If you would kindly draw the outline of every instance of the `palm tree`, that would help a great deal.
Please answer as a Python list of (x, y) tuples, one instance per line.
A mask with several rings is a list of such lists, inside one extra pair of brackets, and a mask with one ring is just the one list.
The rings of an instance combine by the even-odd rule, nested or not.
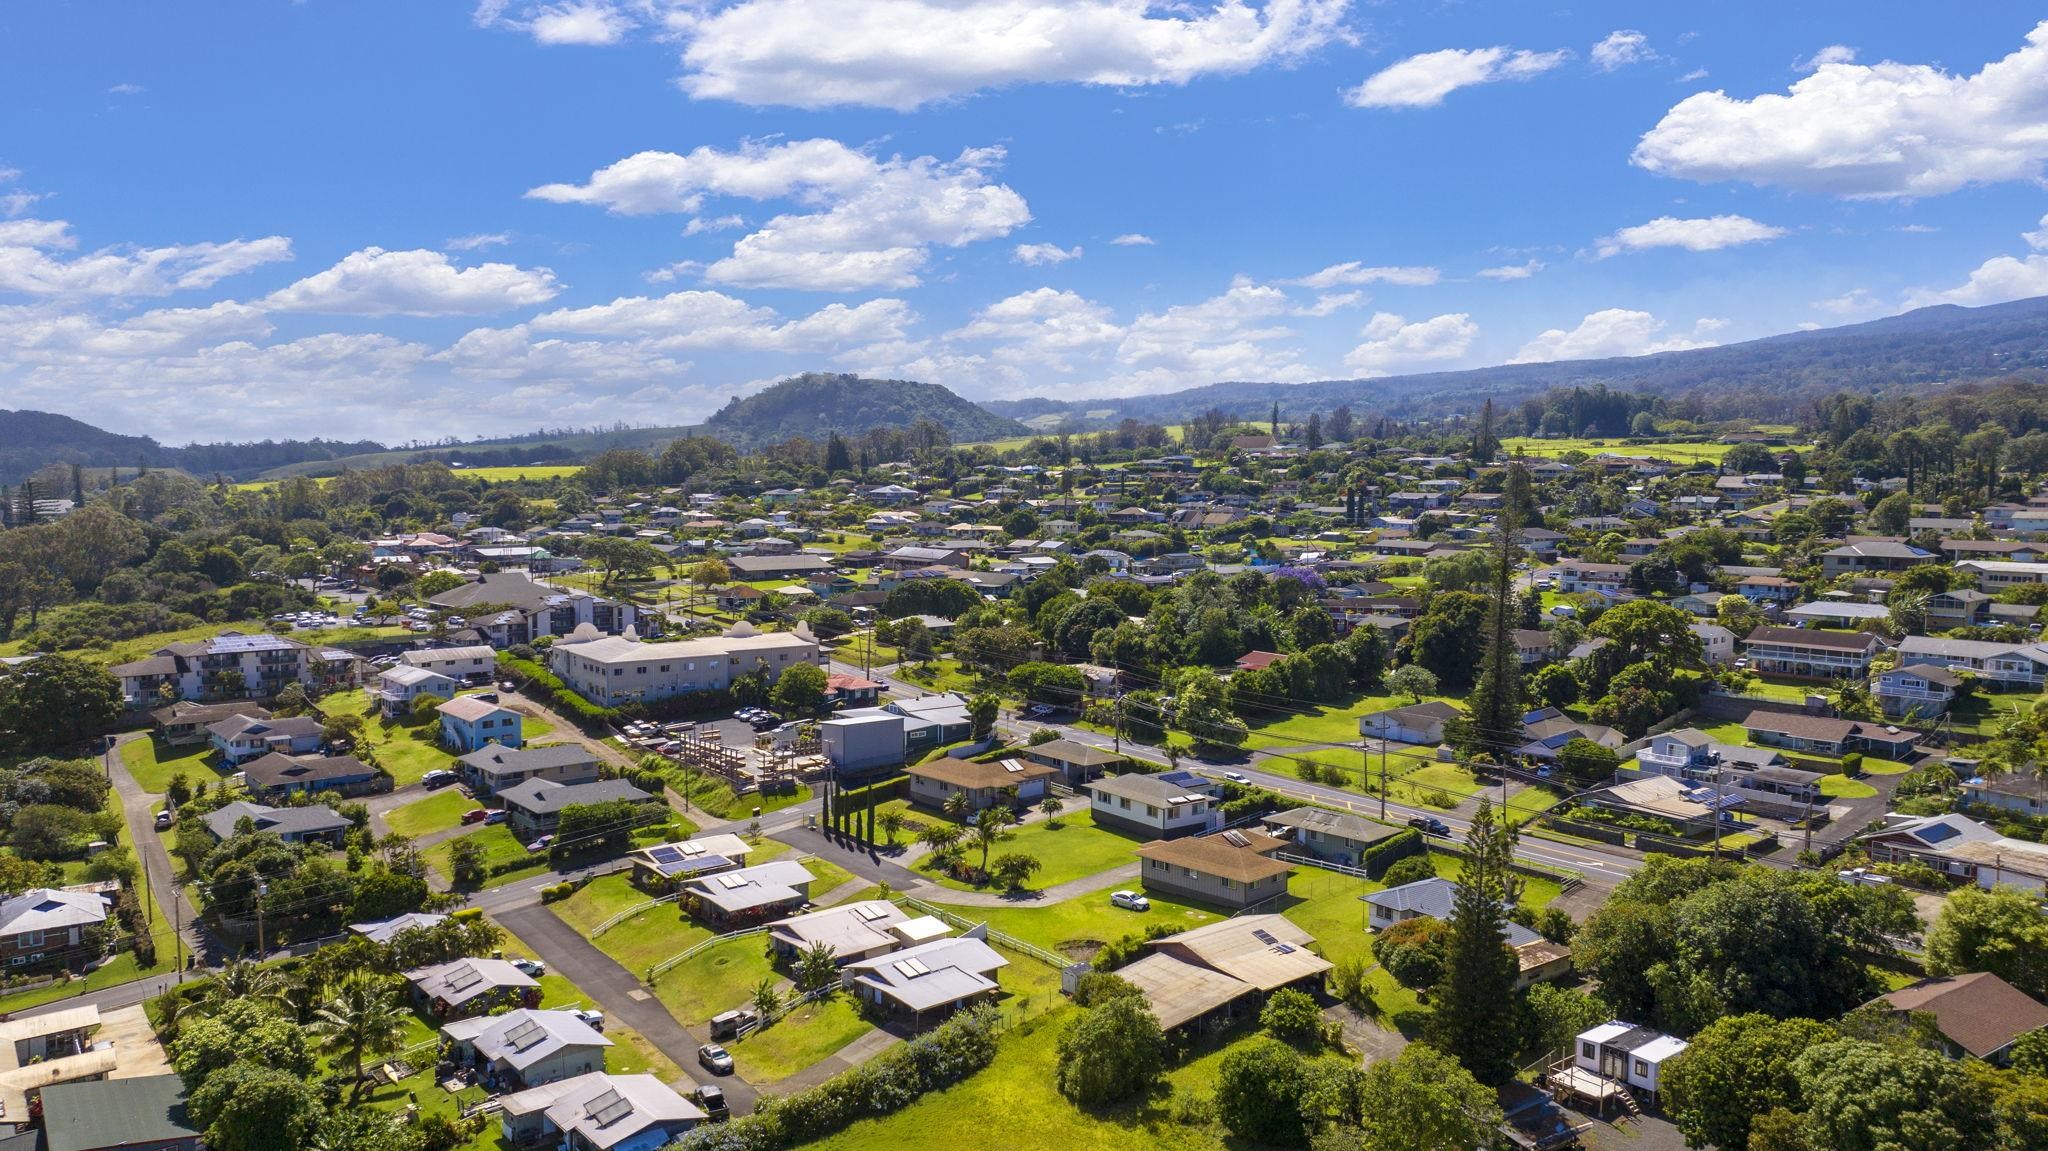
[(1058, 820), (1063, 810), (1063, 801), (1059, 796), (1049, 793), (1039, 806), (1048, 827), (1058, 827)]
[(353, 1072), (351, 1101), (360, 1096), (364, 1082), (362, 1073), (366, 1055), (395, 1051), (405, 1031), (406, 1015), (400, 1006), (392, 984), (387, 978), (358, 970), (342, 982), (335, 996), (316, 1012), (308, 1030), (321, 1039), (326, 1050), (346, 1053)]
[(892, 809), (881, 812), (876, 818), (877, 827), (883, 832), (888, 846), (895, 847), (899, 836), (906, 822), (906, 817), (901, 811)]
[(965, 822), (970, 810), (971, 804), (967, 795), (961, 791), (955, 791), (947, 796), (942, 806), (943, 813), (948, 817), (957, 821)]
[(228, 962), (214, 979), (207, 996), (206, 1005), (209, 1010), (216, 1010), (232, 1002), (243, 999), (269, 1000), (277, 996), (283, 988), (276, 969), (245, 960), (236, 959)]
[(971, 826), (971, 837), (981, 852), (981, 870), (986, 872), (991, 849), (1005, 837), (1007, 820), (1000, 809), (992, 807), (981, 811)]

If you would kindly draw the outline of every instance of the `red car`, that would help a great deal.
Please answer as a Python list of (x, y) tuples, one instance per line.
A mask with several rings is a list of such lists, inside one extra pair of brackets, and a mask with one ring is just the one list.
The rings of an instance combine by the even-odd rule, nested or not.
[(461, 823), (465, 825), (479, 823), (487, 819), (490, 813), (487, 809), (480, 808), (467, 811), (461, 817)]

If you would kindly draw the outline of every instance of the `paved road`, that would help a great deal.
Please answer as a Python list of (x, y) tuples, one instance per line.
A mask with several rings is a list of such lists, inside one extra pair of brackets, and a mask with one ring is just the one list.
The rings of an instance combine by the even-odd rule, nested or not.
[[(637, 978), (546, 908), (536, 904), (499, 913), (493, 917), (531, 949), (554, 972), (572, 980), (611, 1019), (617, 1019), (637, 1031), (681, 1069), (690, 1080), (685, 1092), (697, 1086), (696, 1050), (703, 1041), (685, 1029)], [(753, 1111), (757, 1092), (738, 1076), (713, 1077), (706, 1075), (703, 1081), (717, 1081), (725, 1090), (729, 1105), (737, 1115)]]
[(176, 880), (176, 871), (161, 838), (154, 828), (154, 813), (158, 800), (145, 792), (127, 768), (119, 750), (120, 745), (135, 739), (151, 739), (149, 733), (129, 733), (118, 738), (103, 754), (106, 770), (122, 805), (124, 819), (138, 859), (143, 869), (157, 913), (178, 926), (186, 955), (197, 955), (206, 963), (218, 962), (225, 954), (219, 942), (206, 929)]

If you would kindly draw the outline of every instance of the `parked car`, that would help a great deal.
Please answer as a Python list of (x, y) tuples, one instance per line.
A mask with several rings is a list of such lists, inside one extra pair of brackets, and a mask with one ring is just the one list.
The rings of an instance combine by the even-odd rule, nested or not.
[(1227, 771), (1221, 774), (1225, 780), (1239, 784), (1249, 784), (1251, 781), (1249, 777), (1243, 773), (1234, 771)]
[(455, 772), (444, 769), (435, 769), (425, 773), (421, 778), (422, 785), (430, 790), (448, 786), (457, 782), (459, 777)]
[(1447, 838), (1451, 835), (1448, 826), (1439, 819), (1429, 816), (1417, 816), (1409, 819), (1406, 825), (1421, 831), (1427, 835)]
[(546, 971), (544, 964), (537, 960), (525, 958), (512, 960), (512, 965), (522, 973), (531, 978), (538, 979), (545, 975)]
[(713, 1017), (709, 1022), (710, 1035), (714, 1042), (736, 1038), (741, 1034), (742, 1030), (758, 1021), (758, 1014), (750, 1008), (741, 1008), (721, 1013)]
[(508, 812), (502, 809), (488, 810), (483, 822), (487, 826), (502, 824), (506, 822), (509, 817)]
[(174, 820), (169, 810), (158, 810), (154, 817), (154, 828), (158, 831), (170, 830), (173, 826)]
[(1150, 907), (1149, 899), (1144, 894), (1128, 890), (1119, 890), (1112, 892), (1110, 902), (1116, 907), (1134, 911), (1147, 911)]
[(602, 1012), (593, 1009), (573, 1008), (569, 1013), (577, 1018), (593, 1029), (602, 1032), (605, 1025), (605, 1017)]
[(556, 837), (552, 834), (546, 834), (526, 846), (526, 850), (530, 853), (538, 853), (548, 850)]
[(692, 1097), (701, 1109), (705, 1111), (711, 1122), (725, 1122), (729, 1117), (729, 1108), (721, 1087), (714, 1084), (706, 1084), (697, 1088)]
[(698, 1049), (697, 1058), (700, 1065), (716, 1074), (731, 1074), (734, 1069), (733, 1058), (723, 1046), (714, 1043), (702, 1046)]
[(463, 812), (460, 821), (463, 825), (467, 825), (480, 823), (487, 819), (490, 813), (489, 809), (478, 808)]

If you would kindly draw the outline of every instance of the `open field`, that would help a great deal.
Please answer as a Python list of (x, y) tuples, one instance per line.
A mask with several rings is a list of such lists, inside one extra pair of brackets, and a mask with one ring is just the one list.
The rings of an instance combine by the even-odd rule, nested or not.
[[(266, 631), (267, 623), (259, 619), (207, 624), (173, 631), (159, 632), (109, 643), (102, 647), (89, 647), (62, 653), (103, 665), (110, 665), (138, 660), (167, 645), (210, 638), (228, 630), (237, 630), (246, 634)], [(390, 638), (412, 634), (399, 627), (345, 627), (332, 629), (289, 633), (292, 638), (311, 644), (336, 644)], [(0, 657), (28, 654), (26, 638), (18, 638), (0, 643)]]
[(852, 996), (842, 992), (798, 1007), (771, 1024), (727, 1046), (742, 1074), (756, 1082), (772, 1082), (793, 1074), (829, 1056), (873, 1029), (860, 1013)]
[[(1043, 867), (1028, 882), (1028, 887), (1040, 890), (1136, 861), (1135, 849), (1145, 840), (1096, 826), (1086, 807), (1061, 815), (1058, 827), (1041, 820), (1012, 829), (989, 853), (992, 860), (1005, 854), (1024, 854), (1038, 859)], [(934, 872), (932, 880), (950, 888), (969, 890), (972, 886)], [(966, 857), (971, 861), (979, 861), (979, 848), (970, 846)], [(944, 817), (926, 814), (927, 821)]]
[(153, 795), (162, 795), (167, 791), (170, 779), (182, 773), (196, 786), (207, 785), (226, 774), (212, 762), (213, 749), (208, 743), (202, 743), (181, 747), (167, 747), (146, 736), (125, 742), (121, 747), (122, 762), (143, 790)]
[[(1644, 440), (1624, 437), (1610, 438), (1539, 438), (1522, 436), (1503, 438), (1503, 450), (1507, 455), (1553, 458), (1575, 451), (1591, 455), (1609, 452), (1616, 454), (1657, 458), (1683, 463), (1718, 462), (1736, 445), (1712, 442), (1702, 443), (1676, 443), (1655, 439)], [(1787, 450), (1809, 451), (1809, 445), (1793, 442), (1771, 451)]]

